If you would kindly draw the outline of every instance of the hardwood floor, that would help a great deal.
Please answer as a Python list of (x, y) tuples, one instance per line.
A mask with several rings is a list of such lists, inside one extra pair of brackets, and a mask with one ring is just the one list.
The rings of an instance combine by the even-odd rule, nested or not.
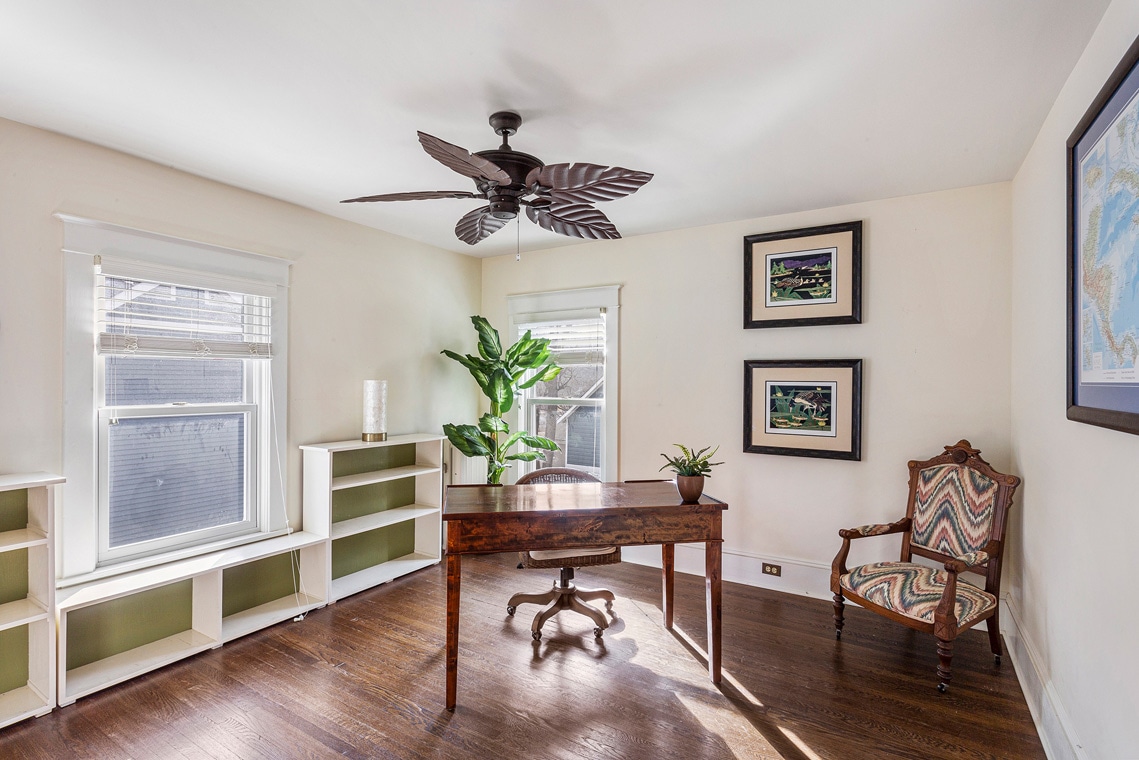
[(707, 679), (707, 668), (693, 653), (705, 639), (703, 578), (677, 574), (677, 636), (661, 627), (659, 571), (626, 563), (577, 573), (581, 586), (607, 586), (617, 594), (616, 619), (598, 642), (586, 617), (563, 613), (548, 623), (541, 643), (532, 642), (528, 628), (536, 607), (524, 605), (513, 619), (505, 614), (505, 600), (516, 590), (542, 590), (556, 573), (514, 569), (515, 555), (464, 558), (458, 704), (454, 714), (444, 710), (444, 571), (439, 565), (310, 613), (304, 621), (284, 623), (84, 699), (47, 716), (0, 730), (0, 757), (7, 758), (480, 758), (634, 758), (671, 759), (1044, 758), (1009, 658), (995, 668), (984, 632), (971, 631), (958, 638), (951, 690), (937, 694), (935, 641), (848, 604), (842, 642), (834, 641), (830, 601), (795, 596), (724, 583), (724, 683), (717, 689)]

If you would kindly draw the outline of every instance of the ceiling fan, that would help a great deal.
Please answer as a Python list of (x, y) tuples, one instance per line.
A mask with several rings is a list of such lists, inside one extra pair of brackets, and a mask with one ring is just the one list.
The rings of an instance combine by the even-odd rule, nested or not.
[(432, 191), (393, 193), (348, 199), (341, 203), (417, 200), (445, 198), (478, 198), (487, 200), (488, 204), (467, 213), (456, 223), (455, 234), (463, 242), (474, 245), (500, 229), (517, 216), (523, 205), (530, 220), (543, 228), (559, 234), (586, 239), (616, 239), (622, 237), (615, 226), (593, 203), (616, 199), (633, 193), (653, 177), (651, 173), (585, 163), (545, 164), (534, 156), (513, 150), (507, 140), (516, 133), (523, 120), (516, 112), (502, 111), (490, 115), (489, 124), (504, 141), (498, 149), (473, 153), (423, 132), (418, 132), (419, 142), (428, 154), (449, 168), (474, 180), (477, 191)]

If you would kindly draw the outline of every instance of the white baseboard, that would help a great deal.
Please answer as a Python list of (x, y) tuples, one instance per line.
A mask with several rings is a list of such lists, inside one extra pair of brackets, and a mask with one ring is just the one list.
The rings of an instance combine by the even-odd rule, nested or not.
[(1046, 754), (1049, 760), (1088, 760), (1089, 756), (1079, 741), (1072, 727), (1070, 718), (1052, 683), (1041, 666), (1042, 659), (1032, 640), (1026, 636), (1020, 622), (1018, 609), (1010, 597), (1003, 598), (1003, 635), (1008, 654), (1013, 663), (1021, 686)]
[[(760, 556), (737, 551), (724, 551), (722, 557), (722, 580), (801, 595), (825, 599), (830, 599), (830, 565), (803, 560), (771, 556)], [(704, 560), (704, 546), (700, 544), (676, 544), (675, 571), (703, 576), (705, 571)], [(661, 551), (659, 546), (622, 547), (622, 559), (637, 564), (661, 567)], [(780, 565), (782, 570), (781, 576), (764, 575), (761, 568), (764, 562)]]

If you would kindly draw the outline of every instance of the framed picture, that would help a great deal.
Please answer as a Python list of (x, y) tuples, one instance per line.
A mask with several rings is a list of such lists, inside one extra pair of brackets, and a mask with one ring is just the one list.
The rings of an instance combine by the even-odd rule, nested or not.
[(862, 359), (840, 360), (745, 360), (744, 365), (744, 452), (853, 460), (861, 459), (861, 381)]
[(1139, 435), (1139, 212), (1139, 85), (1139, 40), (1135, 41), (1067, 141), (1068, 171), (1067, 193), (1068, 217), (1067, 418)]
[(744, 240), (744, 328), (760, 328), (817, 325), (852, 324), (861, 323), (861, 220), (847, 223), (746, 236)]

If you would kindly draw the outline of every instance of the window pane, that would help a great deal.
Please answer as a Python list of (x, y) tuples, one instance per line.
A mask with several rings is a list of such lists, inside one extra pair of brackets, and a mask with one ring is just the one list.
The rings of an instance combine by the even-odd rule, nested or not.
[(239, 403), (244, 401), (244, 359), (204, 359), (160, 358), (144, 356), (110, 356), (105, 358), (105, 404), (111, 406), (162, 404), (179, 402), (192, 403)]
[(110, 548), (240, 522), (246, 519), (245, 492), (245, 413), (215, 415), (185, 415), (150, 418), (124, 418), (109, 426), (110, 514)]
[(554, 398), (604, 398), (604, 363), (593, 363), (591, 364), (577, 364), (564, 366), (561, 373), (552, 381), (536, 383), (531, 392), (533, 397)]
[(534, 433), (554, 440), (559, 446), (559, 451), (545, 453), (545, 459), (536, 461), (533, 466), (537, 469), (545, 467), (569, 467), (583, 470), (600, 477), (601, 465), (602, 413), (601, 408), (570, 405), (556, 405), (534, 404)]

